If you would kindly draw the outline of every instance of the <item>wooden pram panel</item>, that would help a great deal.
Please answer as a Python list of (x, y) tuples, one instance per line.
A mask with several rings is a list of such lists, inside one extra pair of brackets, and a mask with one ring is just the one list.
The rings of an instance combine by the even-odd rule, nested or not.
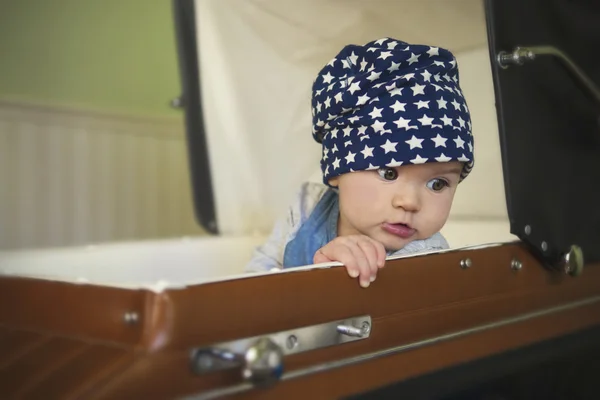
[[(286, 372), (385, 349), (600, 295), (600, 266), (588, 266), (581, 277), (573, 278), (547, 271), (519, 244), (460, 251), (390, 261), (370, 288), (365, 291), (339, 267), (212, 283), (159, 293), (9, 278), (0, 279), (0, 391), (4, 398), (56, 398), (128, 399), (137, 398), (174, 398), (242, 383), (239, 369), (198, 376), (191, 371), (189, 359), (192, 348), (367, 314), (372, 317), (372, 332), (368, 339), (285, 357)], [(600, 323), (600, 305), (600, 301), (407, 351), (281, 382), (271, 389), (245, 392), (238, 396), (245, 398), (300, 398), (313, 393), (332, 398), (360, 392), (443, 368), (583, 329)], [(137, 324), (125, 324), (123, 315), (132, 312), (139, 313)], [(511, 270), (511, 263), (516, 258), (523, 264), (520, 271)], [(467, 256), (472, 262), (472, 267), (464, 269), (459, 265)], [(20, 304), (14, 311), (8, 303)]]

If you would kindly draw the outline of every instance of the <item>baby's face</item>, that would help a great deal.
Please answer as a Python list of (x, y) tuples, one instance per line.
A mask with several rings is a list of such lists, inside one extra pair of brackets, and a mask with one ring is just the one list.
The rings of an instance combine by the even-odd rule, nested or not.
[(429, 163), (418, 165), (409, 165), (392, 168), (385, 167), (377, 170), (352, 172), (331, 179), (329, 183), (339, 188), (340, 210), (340, 218), (338, 224), (338, 236), (358, 234), (366, 235), (382, 243), (389, 252), (401, 249), (411, 241), (428, 238), (440, 230), (447, 220), (462, 168), (462, 162), (450, 162), (448, 163)]

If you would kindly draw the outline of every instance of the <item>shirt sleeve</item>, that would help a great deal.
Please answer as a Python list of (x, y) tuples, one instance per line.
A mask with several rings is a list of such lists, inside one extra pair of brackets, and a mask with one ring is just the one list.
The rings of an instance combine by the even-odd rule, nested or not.
[(274, 269), (282, 269), (285, 249), (288, 242), (294, 238), (299, 228), (305, 221), (327, 189), (326, 185), (315, 183), (305, 182), (297, 193), (294, 201), (287, 211), (285, 216), (276, 221), (272, 231), (266, 242), (254, 250), (253, 255), (249, 263), (244, 267), (245, 272), (265, 272)]

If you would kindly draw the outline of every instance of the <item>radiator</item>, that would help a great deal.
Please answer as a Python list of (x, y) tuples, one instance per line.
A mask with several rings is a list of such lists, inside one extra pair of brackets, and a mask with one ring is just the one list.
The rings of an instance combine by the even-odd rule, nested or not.
[(182, 118), (154, 118), (130, 117), (0, 102), (0, 249), (52, 247), (203, 234), (194, 219), (185, 140)]

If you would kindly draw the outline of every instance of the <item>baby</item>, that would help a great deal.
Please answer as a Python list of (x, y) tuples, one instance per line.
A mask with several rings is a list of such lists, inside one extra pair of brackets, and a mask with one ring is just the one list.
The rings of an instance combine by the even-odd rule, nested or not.
[(342, 262), (351, 278), (359, 278), (360, 286), (367, 287), (375, 280), (378, 269), (383, 267), (386, 256), (444, 249), (448, 248), (447, 242), (439, 232), (446, 222), (458, 184), (468, 175), (473, 166), (473, 141), (469, 111), (459, 85), (459, 75), (455, 57), (447, 50), (432, 46), (408, 44), (398, 40), (383, 38), (362, 46), (348, 45), (320, 71), (312, 87), (313, 138), (322, 145), (321, 166), (324, 184), (304, 183), (286, 218), (278, 221), (268, 241), (257, 249), (246, 271), (263, 271), (275, 268), (286, 268), (333, 261)]

